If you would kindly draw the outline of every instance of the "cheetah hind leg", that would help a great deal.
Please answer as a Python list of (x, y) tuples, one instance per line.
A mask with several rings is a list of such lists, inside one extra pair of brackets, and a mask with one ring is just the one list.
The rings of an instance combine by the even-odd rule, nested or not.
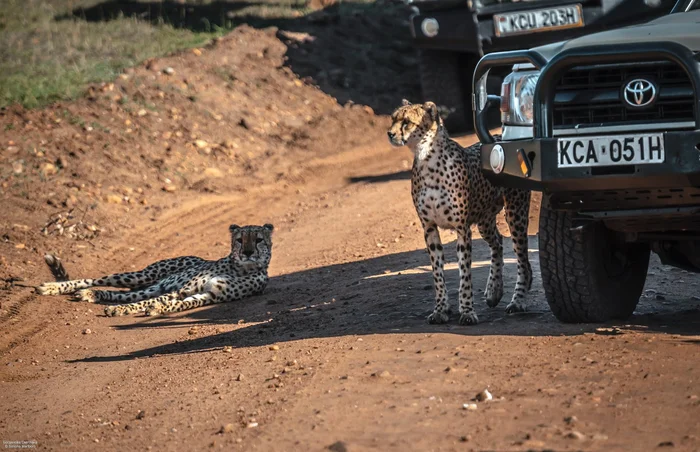
[(477, 225), (480, 233), (491, 249), (491, 263), (484, 296), (489, 307), (494, 307), (499, 304), (504, 294), (503, 271), (504, 262), (503, 257), (503, 239), (498, 230), (496, 224), (496, 216), (494, 215), (491, 221), (484, 222)]
[(528, 256), (528, 224), (529, 220), (530, 192), (521, 190), (510, 189), (505, 192), (505, 215), (511, 234), (513, 243), (513, 247), (517, 260), (517, 280), (513, 296), (511, 301), (507, 306), (505, 312), (510, 313), (522, 312), (526, 311), (526, 295), (531, 287), (533, 278), (531, 265)]

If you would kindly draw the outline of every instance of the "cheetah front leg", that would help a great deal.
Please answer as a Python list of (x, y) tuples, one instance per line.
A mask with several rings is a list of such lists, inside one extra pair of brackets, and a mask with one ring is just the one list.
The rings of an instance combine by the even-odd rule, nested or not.
[(478, 323), (478, 318), (473, 306), (473, 296), (471, 272), (472, 256), (472, 232), (470, 226), (465, 226), (457, 231), (457, 252), (460, 278), (459, 295), (459, 310), (460, 316), (459, 323), (462, 325), (472, 325)]
[(478, 228), (481, 235), (491, 249), (491, 263), (485, 293), (484, 293), (488, 307), (496, 307), (501, 300), (504, 292), (503, 287), (503, 267), (504, 263), (503, 256), (503, 239), (496, 226), (496, 215), (487, 221), (478, 224)]
[(132, 303), (148, 299), (159, 296), (168, 291), (161, 283), (143, 289), (127, 291), (113, 291), (86, 289), (81, 289), (74, 293), (73, 298), (77, 301), (94, 302), (121, 303)]
[(238, 300), (247, 296), (261, 293), (264, 289), (267, 282), (267, 278), (261, 276), (249, 278), (242, 278), (237, 280), (229, 276), (216, 276), (207, 281), (203, 288), (201, 293), (196, 293), (181, 299), (160, 303), (156, 303), (146, 310), (146, 315), (151, 316), (165, 313), (180, 312), (211, 304), (228, 302)]
[(433, 272), (435, 295), (435, 309), (427, 318), (429, 324), (439, 324), (446, 323), (449, 318), (448, 312), (449, 308), (448, 298), (443, 268), (444, 262), (444, 253), (436, 223), (424, 223), (423, 226), (425, 234), (425, 240), (430, 256)]
[(145, 311), (153, 305), (170, 303), (178, 300), (182, 298), (179, 292), (171, 292), (160, 296), (132, 303), (122, 304), (111, 306), (107, 306), (104, 311), (105, 315), (110, 317), (127, 315)]
[(528, 231), (530, 196), (530, 192), (521, 190), (510, 189), (505, 192), (504, 198), (505, 200), (505, 215), (511, 234), (513, 242), (513, 248), (517, 258), (517, 280), (514, 293), (511, 301), (506, 308), (506, 313), (522, 312), (526, 310), (526, 293), (530, 290), (532, 283), (532, 270), (528, 256)]

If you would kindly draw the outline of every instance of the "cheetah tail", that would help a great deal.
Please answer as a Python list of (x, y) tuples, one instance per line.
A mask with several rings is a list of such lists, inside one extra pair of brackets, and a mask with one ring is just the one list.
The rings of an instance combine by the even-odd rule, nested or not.
[(50, 254), (47, 254), (43, 257), (46, 263), (54, 277), (57, 282), (67, 281), (71, 279), (70, 278), (62, 263), (60, 259)]

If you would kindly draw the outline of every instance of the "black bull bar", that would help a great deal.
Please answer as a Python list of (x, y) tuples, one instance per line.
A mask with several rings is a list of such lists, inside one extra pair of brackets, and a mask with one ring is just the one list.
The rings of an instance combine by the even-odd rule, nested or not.
[(496, 140), (490, 133), (487, 122), (487, 110), (500, 104), (500, 95), (487, 95), (484, 104), (480, 106), (479, 83), (489, 70), (495, 67), (511, 66), (515, 64), (530, 63), (541, 71), (535, 90), (533, 105), (533, 139), (553, 138), (552, 116), (556, 82), (563, 72), (575, 66), (657, 60), (666, 60), (676, 63), (686, 72), (693, 86), (694, 98), (693, 106), (696, 130), (700, 130), (700, 63), (695, 58), (694, 53), (683, 45), (673, 42), (650, 42), (644, 43), (607, 44), (567, 49), (559, 53), (548, 62), (541, 54), (533, 50), (522, 50), (492, 53), (484, 56), (476, 66), (473, 78), (472, 104), (474, 111), (474, 127), (477, 135), (483, 144), (492, 144)]

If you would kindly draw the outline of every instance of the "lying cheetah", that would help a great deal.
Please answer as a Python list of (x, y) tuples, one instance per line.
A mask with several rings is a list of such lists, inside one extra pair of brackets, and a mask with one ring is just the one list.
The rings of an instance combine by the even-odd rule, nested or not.
[(473, 306), (471, 272), (471, 226), (477, 224), (480, 233), (491, 249), (491, 264), (485, 294), (488, 306), (495, 307), (503, 297), (503, 251), (502, 238), (496, 226), (496, 216), (505, 205), (506, 218), (512, 237), (517, 260), (518, 276), (512, 300), (506, 308), (507, 313), (525, 311), (525, 296), (532, 284), (532, 272), (528, 257), (528, 243), (527, 236), (530, 193), (526, 191), (495, 187), (481, 173), (480, 143), (464, 149), (449, 137), (434, 103), (428, 101), (423, 105), (413, 105), (404, 99), (403, 105), (392, 113), (392, 124), (388, 132), (389, 141), (395, 146), (408, 146), (414, 153), (412, 176), (412, 193), (413, 201), (424, 230), (426, 244), (429, 251), (434, 275), (436, 306), (428, 318), (428, 323), (444, 323), (448, 321), (449, 305), (443, 273), (443, 251), (438, 228), (456, 230), (460, 278), (459, 297), (460, 324), (478, 324), (478, 319)]
[[(194, 256), (187, 256), (159, 261), (140, 271), (109, 275), (94, 279), (82, 279), (69, 281), (44, 283), (37, 287), (37, 292), (44, 295), (73, 294), (77, 300), (92, 302), (109, 302), (124, 303), (106, 307), (105, 314), (109, 316), (118, 316), (145, 311), (150, 316), (165, 313), (182, 311), (210, 304), (238, 300), (251, 295), (262, 293), (268, 282), (267, 272), (271, 256), (273, 225), (267, 224), (263, 226), (245, 226), (231, 225), (229, 229), (232, 237), (231, 254), (216, 261), (210, 261)], [(67, 279), (67, 274), (60, 261), (48, 254), (45, 259), (56, 279)], [(89, 289), (102, 286), (132, 289), (128, 291), (106, 291)]]

